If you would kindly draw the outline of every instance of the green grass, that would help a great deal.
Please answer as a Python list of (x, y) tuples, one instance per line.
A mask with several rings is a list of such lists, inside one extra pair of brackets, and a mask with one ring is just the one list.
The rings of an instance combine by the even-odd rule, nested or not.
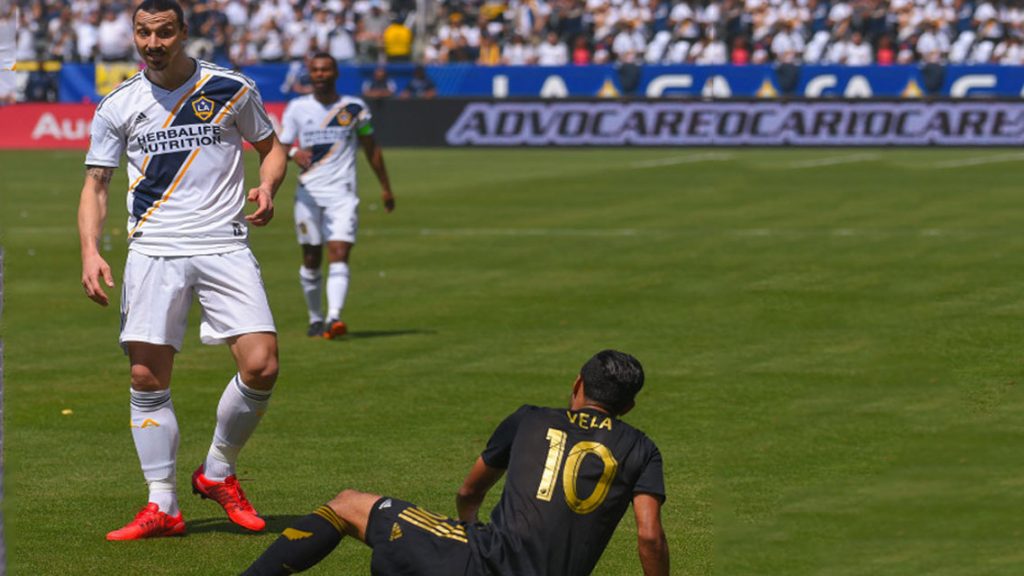
[[(1008, 156), (999, 150), (736, 150), (717, 153), (681, 150), (387, 150), (399, 210), (388, 216), (378, 206), (375, 183), (363, 164), (361, 230), (346, 315), (354, 334), (340, 343), (309, 339), (296, 273), (300, 260), (291, 225), (292, 177), (282, 189), (275, 223), (252, 234), (280, 332), (282, 371), (271, 409), (239, 462), (251, 497), (276, 531), (348, 486), (406, 498), (438, 512), (454, 513), (453, 493), (499, 419), (522, 403), (563, 405), (579, 364), (603, 346), (636, 353), (647, 369), (648, 384), (628, 420), (655, 438), (665, 458), (668, 498), (663, 515), (676, 575), (1016, 575), (1024, 572), (1024, 490), (1021, 345), (1024, 322), (1024, 212), (1019, 161), (950, 167), (963, 159)], [(174, 397), (182, 432), (178, 486), (191, 534), (179, 539), (110, 544), (102, 536), (133, 516), (146, 492), (128, 431), (127, 364), (116, 344), (118, 311), (93, 305), (82, 295), (75, 219), (82, 153), (2, 153), (0, 240), (6, 252), (3, 334), (5, 349), (5, 516), (10, 574), (236, 574), (275, 537), (235, 531), (212, 504), (187, 495), (188, 476), (208, 449), (217, 399), (233, 370), (227, 349), (200, 345), (194, 320), (174, 374)], [(629, 512), (594, 574), (640, 574)], [(368, 549), (347, 541), (312, 574), (368, 574)], [(123, 259), (123, 194), (112, 193), (108, 257), (119, 278)], [(861, 161), (832, 164), (831, 159), (856, 155)]]

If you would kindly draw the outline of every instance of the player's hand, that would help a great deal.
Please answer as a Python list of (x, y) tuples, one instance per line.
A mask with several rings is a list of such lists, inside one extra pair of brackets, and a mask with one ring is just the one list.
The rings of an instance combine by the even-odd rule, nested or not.
[(272, 195), (269, 189), (263, 186), (259, 186), (250, 190), (247, 197), (248, 201), (257, 203), (257, 207), (255, 211), (244, 218), (255, 226), (265, 226), (270, 222), (274, 214), (274, 207)]
[(110, 268), (106, 261), (98, 254), (94, 254), (83, 258), (82, 284), (88, 298), (103, 306), (109, 305), (109, 299), (102, 286), (101, 282), (112, 288), (114, 284)]
[(292, 157), (292, 158), (298, 166), (304, 170), (307, 170), (310, 166), (312, 162), (312, 152), (308, 149), (298, 149)]
[(389, 213), (393, 212), (395, 208), (395, 200), (393, 195), (390, 190), (383, 190), (381, 195), (382, 199), (382, 202), (386, 212)]

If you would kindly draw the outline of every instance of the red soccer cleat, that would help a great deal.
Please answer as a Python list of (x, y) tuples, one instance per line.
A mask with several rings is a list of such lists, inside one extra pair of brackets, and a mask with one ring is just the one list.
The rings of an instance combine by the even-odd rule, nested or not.
[(337, 319), (332, 319), (325, 324), (325, 329), (323, 335), (324, 339), (331, 339), (338, 338), (345, 335), (347, 332), (347, 326), (344, 322)]
[(204, 467), (200, 466), (192, 475), (192, 481), (193, 493), (198, 494), (204, 499), (209, 499), (213, 500), (222, 506), (232, 522), (249, 530), (260, 531), (265, 527), (265, 522), (257, 513), (246, 497), (239, 484), (235, 475), (228, 476), (223, 482), (210, 481), (203, 474)]
[(107, 541), (122, 541), (156, 537), (174, 536), (184, 534), (186, 529), (183, 517), (180, 511), (176, 516), (172, 517), (161, 511), (156, 503), (148, 503), (136, 516), (133, 520), (123, 527), (108, 533), (106, 537)]

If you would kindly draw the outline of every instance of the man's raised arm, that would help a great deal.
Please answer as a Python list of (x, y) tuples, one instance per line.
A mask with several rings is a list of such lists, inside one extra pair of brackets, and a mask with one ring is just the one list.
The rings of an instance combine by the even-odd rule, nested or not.
[(644, 493), (637, 493), (632, 500), (636, 519), (638, 542), (638, 551), (644, 575), (649, 576), (669, 576), (669, 548), (660, 517), (661, 501), (658, 497)]
[(99, 253), (99, 244), (106, 217), (109, 185), (113, 174), (113, 167), (87, 166), (85, 179), (81, 193), (78, 215), (82, 263), (82, 284), (87, 296), (102, 306), (108, 306), (109, 300), (100, 281), (110, 288), (114, 286), (111, 270), (108, 264)]

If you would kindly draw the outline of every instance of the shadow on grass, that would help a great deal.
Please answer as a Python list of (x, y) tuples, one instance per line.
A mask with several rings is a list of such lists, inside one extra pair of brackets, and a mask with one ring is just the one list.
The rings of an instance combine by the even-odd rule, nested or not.
[(214, 533), (222, 533), (259, 536), (268, 534), (273, 535), (280, 533), (304, 515), (272, 515), (263, 517), (267, 524), (262, 532), (253, 532), (232, 523), (225, 518), (211, 518), (189, 519), (187, 523), (187, 533), (191, 534)]
[(376, 338), (391, 337), (409, 335), (435, 335), (437, 332), (433, 330), (405, 329), (403, 330), (372, 330), (350, 331), (343, 337), (335, 339), (335, 341), (343, 341), (347, 339), (359, 339)]

